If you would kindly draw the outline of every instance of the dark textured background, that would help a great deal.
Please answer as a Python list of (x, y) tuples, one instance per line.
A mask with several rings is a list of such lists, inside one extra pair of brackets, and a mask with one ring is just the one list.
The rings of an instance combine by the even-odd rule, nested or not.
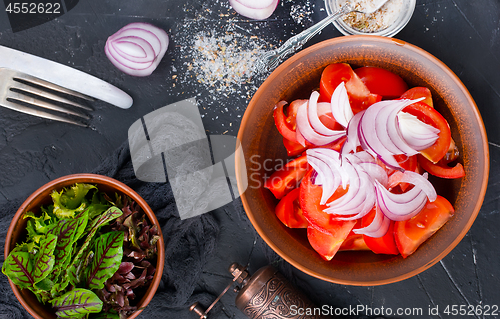
[[(58, 19), (25, 31), (12, 33), (2, 11), (0, 15), (0, 44), (50, 59), (79, 69), (101, 78), (123, 89), (135, 99), (132, 109), (124, 110), (97, 102), (89, 130), (31, 117), (0, 108), (0, 207), (19, 204), (33, 191), (48, 181), (67, 174), (92, 171), (96, 167), (126, 140), (129, 126), (144, 115), (167, 104), (194, 96), (198, 98), (205, 128), (209, 134), (237, 134), (240, 119), (249, 100), (239, 95), (232, 96), (214, 95), (207, 88), (193, 81), (174, 81), (171, 76), (186, 73), (181, 54), (185, 36), (205, 28), (216, 28), (228, 23), (271, 44), (276, 44), (327, 15), (322, 0), (293, 1), (283, 0), (270, 19), (262, 22), (249, 21), (234, 15), (220, 17), (220, 13), (231, 13), (226, 0), (186, 1), (102, 0), (82, 0), (74, 9)], [(500, 60), (500, 2), (496, 0), (467, 1), (463, 0), (418, 0), (415, 12), (410, 22), (396, 37), (421, 47), (440, 59), (452, 69), (466, 85), (476, 102), (485, 122), (490, 145), (491, 167), (489, 186), (483, 206), (472, 228), (457, 247), (439, 263), (417, 276), (395, 284), (373, 287), (354, 287), (326, 283), (293, 269), (293, 280), (319, 305), (326, 304), (338, 307), (362, 304), (375, 308), (422, 307), (425, 315), (427, 308), (438, 306), (441, 311), (439, 318), (447, 318), (442, 312), (447, 305), (500, 305), (500, 270), (498, 190), (499, 186), (498, 163), (500, 159)], [(226, 269), (233, 260), (248, 265), (252, 272), (273, 260), (241, 209), (241, 204), (237, 202), (212, 213), (221, 226), (216, 251), (208, 260), (196, 285), (196, 289), (218, 295), (230, 280)], [(104, 56), (103, 49), (106, 38), (125, 24), (136, 21), (151, 22), (167, 30), (171, 37), (171, 45), (158, 69), (148, 78), (134, 78), (117, 71)], [(212, 318), (246, 318), (234, 307), (234, 293), (229, 292), (223, 299)], [(311, 8), (313, 12), (300, 22), (293, 19), (290, 13), (294, 4)], [(331, 26), (312, 40), (310, 44), (342, 35)], [(164, 313), (149, 306), (141, 318), (165, 318)], [(197, 318), (182, 307), (178, 312), (178, 318)], [(257, 87), (265, 78), (261, 75), (253, 80)], [(8, 221), (3, 220), (2, 228), (8, 227)], [(500, 317), (479, 315), (474, 318)], [(22, 318), (25, 312), (15, 311)], [(162, 304), (158, 296), (154, 303)], [(0, 238), (2, 248), (4, 238)]]

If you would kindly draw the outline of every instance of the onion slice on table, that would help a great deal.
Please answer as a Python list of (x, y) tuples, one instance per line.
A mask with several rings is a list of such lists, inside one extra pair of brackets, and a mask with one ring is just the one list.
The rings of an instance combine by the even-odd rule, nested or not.
[(234, 10), (245, 17), (258, 20), (262, 20), (266, 19), (272, 15), (278, 4), (280, 0), (229, 0), (229, 3)]
[(108, 38), (105, 47), (105, 52), (109, 60), (119, 69), (125, 73), (134, 76), (148, 76), (155, 70), (163, 57), (168, 47), (169, 41), (168, 34), (163, 30), (153, 25), (146, 23), (137, 22), (126, 25), (117, 32)]

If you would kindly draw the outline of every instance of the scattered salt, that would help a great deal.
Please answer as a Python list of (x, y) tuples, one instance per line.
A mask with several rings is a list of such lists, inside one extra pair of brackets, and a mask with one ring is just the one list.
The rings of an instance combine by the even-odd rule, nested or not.
[(308, 0), (307, 0), (299, 4), (293, 4), (291, 7), (290, 11), (290, 15), (294, 22), (301, 25), (303, 27), (307, 27), (313, 23), (313, 21), (311, 18), (315, 5), (316, 4), (312, 3)]

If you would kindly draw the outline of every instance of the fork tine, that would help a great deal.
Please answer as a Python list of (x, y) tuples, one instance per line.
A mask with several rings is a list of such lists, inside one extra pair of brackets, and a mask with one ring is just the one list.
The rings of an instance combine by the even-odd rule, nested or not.
[(15, 76), (13, 76), (14, 79), (24, 81), (56, 91), (62, 93), (81, 98), (92, 102), (96, 101), (95, 99), (86, 95), (80, 93), (60, 86), (50, 82), (45, 81), (35, 77), (25, 74), (17, 72)]
[(32, 115), (39, 117), (48, 119), (67, 123), (77, 125), (83, 127), (88, 127), (88, 125), (68, 118), (63, 117), (40, 110), (33, 109), (29, 107), (19, 104), (4, 100), (5, 101), (0, 101), (0, 105), (6, 108), (27, 114)]
[[(76, 107), (81, 108), (88, 111), (93, 111), (92, 109), (84, 105), (75, 102), (68, 99), (46, 91), (32, 87), (23, 83), (19, 82), (13, 82), (15, 86), (11, 86), (10, 89), (16, 89), (24, 92), (29, 93), (49, 99), (55, 101), (75, 106)], [(69, 113), (71, 111), (66, 111)], [(74, 114), (78, 116), (80, 115)]]
[(15, 100), (15, 101), (27, 103), (36, 106), (56, 111), (73, 115), (87, 120), (90, 118), (88, 115), (70, 110), (60, 106), (50, 103), (41, 100), (33, 97), (29, 96), (13, 91), (9, 91), (5, 99)]

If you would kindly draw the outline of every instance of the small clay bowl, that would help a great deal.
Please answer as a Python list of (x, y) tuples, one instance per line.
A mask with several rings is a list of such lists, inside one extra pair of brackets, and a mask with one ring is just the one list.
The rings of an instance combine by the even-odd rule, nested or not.
[[(479, 111), (467, 89), (455, 74), (443, 63), (427, 52), (409, 43), (386, 37), (353, 35), (331, 39), (310, 47), (289, 58), (271, 74), (254, 95), (243, 117), (238, 136), (243, 151), (236, 153), (236, 167), (239, 191), (247, 215), (260, 236), (284, 259), (303, 272), (326, 281), (350, 285), (381, 285), (403, 280), (424, 271), (446, 256), (463, 238), (473, 223), (481, 207), (486, 190), (489, 170), (489, 157), (486, 133)], [(464, 166), (466, 175), (463, 179), (449, 180), (430, 178), (438, 193), (448, 199), (455, 207), (455, 215), (433, 236), (419, 247), (415, 253), (404, 259), (400, 256), (374, 254), (370, 251), (340, 252), (330, 261), (323, 260), (309, 244), (304, 229), (289, 229), (276, 218), (274, 211), (278, 202), (270, 191), (262, 187), (264, 179), (272, 173), (272, 168), (286, 162), (287, 156), (281, 137), (274, 125), (273, 110), (276, 103), (282, 100), (307, 99), (312, 91), (318, 89), (321, 74), (326, 65), (343, 61), (354, 67), (367, 66), (377, 66), (399, 74), (411, 87), (424, 86), (431, 90), (435, 107), (449, 122), (454, 140), (460, 151), (460, 161)]]
[[(70, 187), (76, 183), (86, 183), (96, 185), (99, 191), (112, 195), (116, 193), (127, 196), (137, 203), (148, 218), (150, 222), (157, 226), (160, 238), (157, 243), (157, 256), (156, 271), (152, 281), (146, 292), (137, 305), (138, 310), (128, 317), (130, 319), (137, 317), (145, 306), (147, 306), (153, 297), (160, 283), (164, 265), (164, 243), (160, 226), (154, 213), (144, 199), (128, 186), (112, 178), (100, 175), (92, 174), (75, 174), (62, 177), (45, 184), (28, 197), (20, 207), (13, 218), (7, 233), (4, 252), (5, 259), (17, 243), (21, 243), (26, 237), (26, 230), (27, 220), (23, 218), (24, 214), (29, 211), (36, 213), (40, 211), (40, 206), (47, 205), (52, 202), (50, 195), (54, 189), (59, 191), (66, 187)], [(34, 317), (38, 319), (48, 319), (57, 318), (54, 312), (49, 305), (44, 305), (39, 302), (33, 293), (27, 289), (20, 289), (9, 280), (10, 285), (15, 295), (25, 309)]]

